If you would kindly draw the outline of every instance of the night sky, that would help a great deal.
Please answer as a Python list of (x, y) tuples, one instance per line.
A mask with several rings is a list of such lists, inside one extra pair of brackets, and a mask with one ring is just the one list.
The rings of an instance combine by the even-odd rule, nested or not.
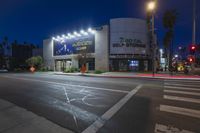
[[(145, 4), (146, 0), (0, 0), (0, 38), (1, 40), (4, 36), (8, 36), (10, 41), (18, 40), (18, 42), (24, 42), (24, 41), (37, 44), (42, 45), (42, 40), (53, 36), (53, 35), (66, 33), (68, 32), (72, 32), (75, 30), (79, 31), (81, 28), (86, 29), (91, 26), (98, 26), (106, 24), (109, 24), (109, 19), (111, 18), (128, 17), (145, 18)], [(186, 45), (191, 43), (192, 33), (192, 0), (158, 0), (158, 9), (156, 15), (156, 27), (159, 39), (160, 44), (162, 44), (162, 39), (165, 31), (162, 26), (162, 17), (164, 12), (168, 9), (175, 9), (179, 12), (178, 21), (176, 26), (175, 45)], [(197, 40), (200, 44), (200, 8), (197, 8)], [(200, 1), (197, 0), (197, 7), (200, 6)]]

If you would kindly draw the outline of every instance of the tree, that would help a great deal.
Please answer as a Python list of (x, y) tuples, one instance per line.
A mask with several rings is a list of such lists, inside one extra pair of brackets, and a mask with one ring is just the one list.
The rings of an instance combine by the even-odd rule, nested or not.
[(88, 59), (92, 57), (91, 53), (89, 53), (89, 51), (87, 47), (84, 48), (86, 49), (81, 50), (77, 56), (77, 58), (79, 61), (81, 68), (81, 69), (84, 73), (85, 70), (82, 69), (86, 69), (86, 64), (88, 60)]
[(32, 66), (38, 68), (36, 69), (40, 69), (43, 63), (43, 60), (41, 56), (34, 56), (36, 57), (32, 57), (26, 60), (26, 62), (31, 68)]
[(4, 53), (3, 46), (4, 45), (0, 44), (0, 68), (3, 67), (4, 63), (5, 65), (4, 55), (3, 57)]
[(10, 68), (9, 64), (9, 60), (11, 53), (11, 49), (8, 39), (8, 37), (4, 37), (3, 40), (0, 45), (0, 67)]
[(2, 43), (4, 45), (2, 45), (4, 50), (4, 54), (9, 55), (9, 53), (11, 49), (10, 45), (9, 44), (8, 37), (5, 36)]
[(177, 20), (178, 13), (177, 12), (175, 9), (171, 9), (173, 10), (168, 10), (164, 13), (163, 20), (163, 25), (166, 30), (167, 30), (163, 40), (163, 44), (165, 49), (165, 53), (167, 61), (167, 63), (169, 67), (170, 70), (172, 67), (172, 56), (173, 44), (174, 32), (174, 28), (176, 24)]

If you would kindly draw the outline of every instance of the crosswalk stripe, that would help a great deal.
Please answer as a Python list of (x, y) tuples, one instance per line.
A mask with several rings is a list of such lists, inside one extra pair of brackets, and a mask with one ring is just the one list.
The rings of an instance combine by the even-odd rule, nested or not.
[(188, 85), (184, 84), (178, 84), (168, 83), (164, 83), (164, 85), (177, 86), (190, 87), (199, 87), (200, 89), (200, 85), (190, 85), (186, 84)]
[(164, 88), (171, 89), (176, 89), (183, 90), (196, 91), (200, 91), (200, 89), (191, 88), (187, 87), (183, 87), (169, 86), (164, 86)]
[(174, 133), (172, 132), (181, 133), (196, 133), (191, 131), (185, 130), (184, 129), (182, 130), (172, 126), (168, 126), (160, 124), (156, 124), (155, 129), (155, 131), (153, 132), (158, 133)]
[(200, 111), (191, 109), (183, 108), (172, 106), (164, 105), (160, 105), (160, 111), (165, 112), (177, 114), (187, 116), (196, 118), (200, 118)]
[(200, 96), (200, 93), (194, 92), (182, 91), (168, 90), (164, 90), (165, 93), (170, 93), (183, 94), (196, 96)]
[(174, 96), (164, 95), (163, 98), (169, 100), (182, 101), (187, 102), (196, 103), (200, 104), (200, 99), (189, 98)]

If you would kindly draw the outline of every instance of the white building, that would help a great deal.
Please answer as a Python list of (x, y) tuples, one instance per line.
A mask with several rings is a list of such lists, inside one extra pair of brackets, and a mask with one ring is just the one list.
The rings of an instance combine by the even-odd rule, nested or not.
[(100, 27), (86, 30), (82, 30), (79, 32), (74, 32), (48, 39), (44, 40), (43, 45), (43, 55), (46, 66), (53, 70), (57, 71), (61, 71), (69, 67), (80, 68), (81, 61), (84, 56), (87, 56), (86, 63), (88, 70), (118, 71), (147, 71), (151, 69), (151, 59), (149, 47), (148, 34), (146, 22), (145, 20), (132, 18), (119, 18), (115, 19), (111, 19), (110, 24)]

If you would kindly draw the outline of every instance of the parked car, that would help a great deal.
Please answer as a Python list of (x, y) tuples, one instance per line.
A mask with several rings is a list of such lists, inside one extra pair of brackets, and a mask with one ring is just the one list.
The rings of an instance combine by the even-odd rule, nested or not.
[(0, 73), (5, 73), (9, 71), (6, 69), (0, 69)]

